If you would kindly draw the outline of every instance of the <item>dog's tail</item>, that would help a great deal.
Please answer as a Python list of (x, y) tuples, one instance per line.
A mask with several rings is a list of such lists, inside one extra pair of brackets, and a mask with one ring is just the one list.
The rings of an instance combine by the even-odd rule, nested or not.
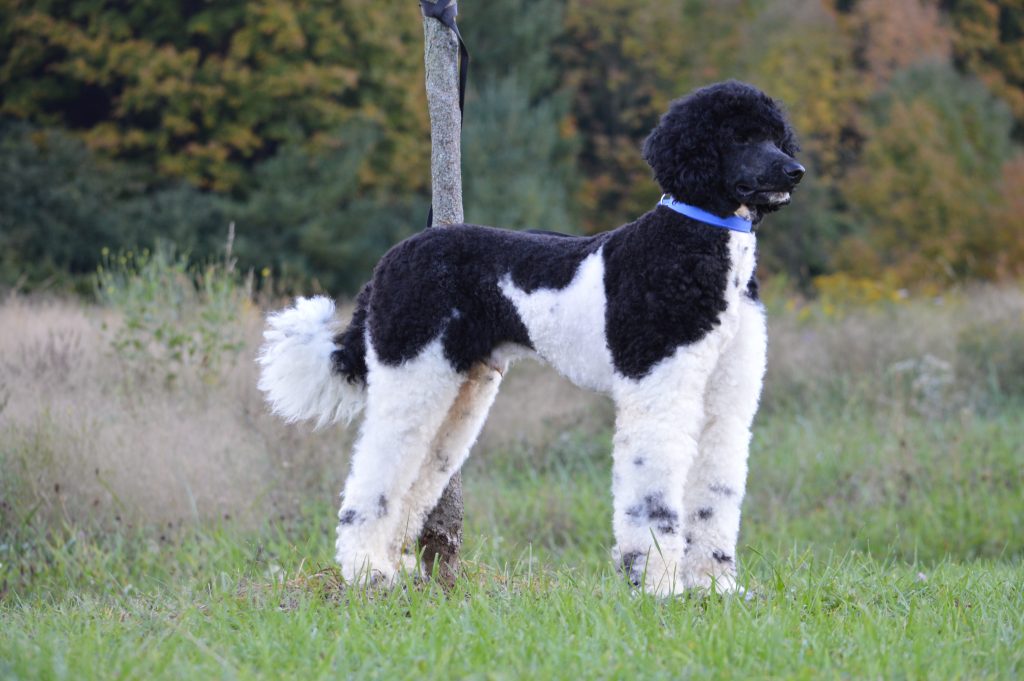
[[(339, 334), (333, 301), (323, 296), (298, 298), (293, 306), (268, 316), (263, 345), (257, 359), (261, 369), (258, 387), (264, 392), (273, 412), (290, 422), (315, 419), (317, 428), (341, 421), (348, 423), (361, 411), (365, 403), (365, 342), (359, 332), (358, 348), (340, 347), (337, 343), (353, 333), (355, 325), (362, 331), (365, 327), (365, 309), (358, 308), (352, 324), (346, 332)], [(339, 352), (363, 367), (362, 373), (344, 369), (334, 356)]]

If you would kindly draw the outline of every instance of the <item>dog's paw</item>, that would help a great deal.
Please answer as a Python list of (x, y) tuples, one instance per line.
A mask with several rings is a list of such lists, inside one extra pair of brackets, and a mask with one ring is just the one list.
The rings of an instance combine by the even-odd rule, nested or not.
[(347, 584), (354, 586), (363, 586), (374, 589), (381, 588), (387, 588), (395, 584), (398, 573), (397, 567), (385, 560), (374, 560), (371, 556), (364, 554), (348, 557), (339, 554), (336, 559), (341, 569), (342, 577)]
[(719, 574), (706, 574), (691, 576), (682, 580), (686, 591), (708, 594), (723, 595), (738, 595), (743, 596), (747, 591), (738, 584), (736, 575), (731, 573), (721, 573)]
[(414, 582), (420, 582), (425, 581), (421, 562), (416, 555), (410, 554), (402, 554), (399, 560), (399, 569), (400, 573), (410, 576)]

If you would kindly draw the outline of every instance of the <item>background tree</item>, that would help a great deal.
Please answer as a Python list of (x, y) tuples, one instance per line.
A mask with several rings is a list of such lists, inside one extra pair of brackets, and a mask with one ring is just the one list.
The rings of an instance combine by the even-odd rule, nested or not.
[[(1021, 183), (1016, 155), (1024, 135), (1024, 7), (1016, 0), (563, 0), (466, 0), (460, 8), (476, 60), (465, 130), (465, 199), (469, 221), (512, 227), (541, 227), (589, 233), (614, 227), (649, 209), (659, 195), (639, 146), (671, 99), (708, 82), (732, 77), (750, 81), (786, 103), (800, 135), (809, 172), (792, 205), (765, 226), (761, 250), (762, 273), (782, 273), (811, 295), (819, 275), (842, 270), (868, 278), (898, 272), (903, 283), (925, 276), (931, 286), (1012, 274), (1006, 259), (1024, 228), (1014, 199)], [(423, 90), (413, 85), (423, 77), (413, 4), (400, 10), (370, 1), (282, 0), (111, 3), (104, 0), (0, 0), (0, 140), (5, 187), (0, 189), (0, 281), (36, 286), (80, 279), (95, 267), (101, 248), (151, 247), (157, 238), (172, 239), (200, 260), (216, 253), (230, 220), (237, 222), (239, 266), (270, 269), (303, 289), (320, 286), (335, 294), (352, 293), (388, 245), (421, 227), (428, 194), (428, 129)], [(1011, 113), (1011, 137), (999, 137), (1006, 152), (981, 173), (965, 177), (980, 138), (962, 132), (968, 120), (942, 103), (942, 93), (902, 95), (893, 86), (918, 71), (923, 60), (945, 65), (944, 86), (959, 88), (966, 82), (973, 101), (1005, 102)], [(939, 277), (922, 266), (946, 238), (958, 260)], [(1005, 114), (997, 114), (987, 127), (1003, 129)], [(896, 244), (931, 244), (918, 253)], [(887, 201), (902, 207), (887, 215)]]
[(943, 5), (948, 12), (954, 28), (953, 37), (955, 64), (963, 71), (976, 75), (992, 92), (1010, 105), (1015, 117), (1015, 136), (1018, 141), (1024, 139), (1024, 7), (1016, 0), (944, 0)]
[(289, 2), (285, 0), (230, 0), (214, 3), (174, 3), (152, 0), (123, 4), (89, 0), (46, 0), (30, 3), (6, 0), (0, 40), (6, 58), (0, 71), (0, 112), (41, 124), (75, 130), (90, 147), (114, 158), (140, 161), (164, 177), (182, 177), (197, 185), (220, 190), (246, 190), (247, 168), (287, 144), (317, 144), (321, 135), (355, 119), (389, 129), (360, 178), (368, 184), (384, 182), (422, 188), (424, 176), (411, 170), (417, 161), (425, 162), (426, 123), (421, 92), (405, 85), (421, 73), (420, 61), (404, 46), (417, 40), (414, 33), (391, 18), (392, 10), (370, 0)]
[(563, 30), (565, 0), (507, 0), (503, 2), (464, 2), (462, 29), (474, 54), (464, 138), (465, 200), (468, 221), (517, 228), (545, 228), (578, 232), (573, 216), (572, 196), (576, 182), (576, 143), (568, 117), (569, 98), (558, 86), (558, 73), (550, 55)]
[(1013, 121), (1008, 105), (993, 98), (981, 83), (962, 77), (946, 64), (924, 64), (896, 74), (888, 87), (872, 103), (861, 163), (850, 173), (845, 193), (862, 232), (848, 241), (838, 261), (839, 267), (867, 276), (894, 275), (901, 286), (923, 283), (942, 286), (964, 279), (992, 275), (996, 232), (1011, 227), (994, 221), (1004, 199), (1001, 191), (1005, 164), (1014, 155), (1009, 136)]

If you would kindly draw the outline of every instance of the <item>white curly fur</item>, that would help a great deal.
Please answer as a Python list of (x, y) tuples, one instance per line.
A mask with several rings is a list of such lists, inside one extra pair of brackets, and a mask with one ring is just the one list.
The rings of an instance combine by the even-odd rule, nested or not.
[(321, 296), (311, 298), (298, 298), (294, 306), (268, 316), (265, 342), (256, 360), (262, 368), (258, 386), (265, 394), (273, 412), (290, 423), (305, 420), (315, 420), (316, 428), (339, 422), (349, 423), (365, 406), (365, 388), (353, 385), (331, 371), (331, 354), (335, 349), (333, 339), (338, 330), (333, 300)]

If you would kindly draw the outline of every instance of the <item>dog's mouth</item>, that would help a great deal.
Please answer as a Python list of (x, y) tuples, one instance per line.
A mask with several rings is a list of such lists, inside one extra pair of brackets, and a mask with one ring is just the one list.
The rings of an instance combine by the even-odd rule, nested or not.
[(736, 186), (736, 192), (741, 202), (749, 206), (778, 207), (789, 204), (791, 200), (791, 190), (769, 189), (758, 189), (741, 183)]

